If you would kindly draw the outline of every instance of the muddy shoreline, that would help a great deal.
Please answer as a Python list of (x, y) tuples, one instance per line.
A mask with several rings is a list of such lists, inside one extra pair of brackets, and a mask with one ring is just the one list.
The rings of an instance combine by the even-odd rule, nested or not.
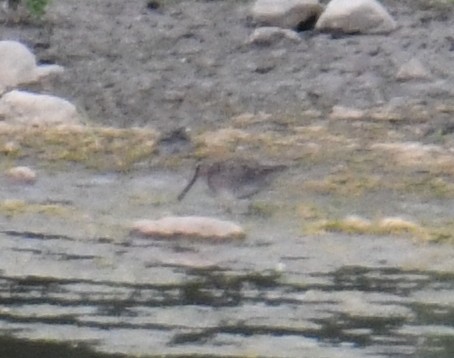
[[(251, 2), (219, 1), (186, 1), (165, 3), (156, 11), (147, 9), (143, 1), (94, 1), (84, 5), (74, 0), (67, 0), (52, 4), (43, 26), (2, 26), (2, 38), (22, 41), (35, 50), (41, 62), (64, 65), (67, 70), (64, 78), (44, 89), (75, 102), (92, 122), (124, 127), (148, 125), (158, 129), (170, 130), (183, 126), (196, 130), (224, 126), (233, 116), (247, 112), (265, 112), (275, 116), (294, 116), (309, 109), (329, 113), (334, 105), (369, 108), (386, 103), (396, 107), (421, 103), (432, 108), (434, 103), (450, 101), (453, 96), (453, 34), (449, 33), (452, 11), (440, 1), (383, 1), (386, 7), (395, 18), (399, 28), (388, 36), (335, 36), (308, 31), (300, 33), (300, 43), (278, 41), (266, 46), (251, 45), (247, 43), (254, 28), (248, 19)], [(399, 67), (414, 58), (420, 59), (432, 77), (428, 80), (399, 81), (396, 77)], [(450, 117), (439, 111), (436, 117), (441, 120)]]

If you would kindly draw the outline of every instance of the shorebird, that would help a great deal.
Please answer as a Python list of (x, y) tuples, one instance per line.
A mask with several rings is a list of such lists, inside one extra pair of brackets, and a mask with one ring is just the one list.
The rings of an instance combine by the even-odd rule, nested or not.
[(203, 177), (205, 179), (210, 191), (216, 195), (231, 197), (238, 199), (242, 199), (247, 198), (257, 193), (269, 184), (277, 173), (288, 167), (284, 165), (264, 165), (254, 161), (239, 159), (228, 159), (230, 160), (202, 163), (197, 164), (193, 177), (178, 196), (178, 200), (181, 201), (196, 182), (199, 177)]

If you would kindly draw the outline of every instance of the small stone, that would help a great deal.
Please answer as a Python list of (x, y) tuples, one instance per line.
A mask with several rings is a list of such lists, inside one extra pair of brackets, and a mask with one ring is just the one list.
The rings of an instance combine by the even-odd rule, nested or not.
[(287, 29), (282, 29), (278, 27), (262, 27), (255, 29), (249, 38), (249, 44), (268, 45), (277, 42), (283, 39), (286, 39), (297, 43), (301, 41), (301, 39), (295, 31)]
[(35, 171), (28, 167), (24, 166), (19, 166), (17, 167), (13, 167), (6, 171), (6, 177), (13, 182), (21, 184), (33, 184), (35, 183), (37, 179), (37, 175)]
[(316, 24), (316, 29), (329, 32), (356, 33), (388, 33), (392, 31), (396, 28), (396, 24), (394, 20), (383, 6), (377, 0), (332, 0), (321, 15)]
[(158, 220), (140, 220), (133, 223), (131, 232), (142, 236), (153, 237), (176, 238), (181, 237), (185, 238), (216, 239), (243, 239), (245, 236), (245, 231), (238, 225), (232, 222), (222, 220), (214, 218), (194, 216), (180, 217), (163, 217)]
[(396, 78), (401, 81), (405, 81), (415, 79), (429, 79), (431, 76), (429, 72), (421, 62), (421, 61), (416, 58), (412, 58), (411, 60), (401, 66), (396, 74)]
[(177, 90), (169, 90), (165, 92), (164, 93), (164, 100), (168, 102), (182, 102), (184, 99), (186, 95), (186, 93), (185, 91)]
[(333, 119), (341, 120), (345, 119), (352, 120), (357, 120), (362, 119), (365, 117), (366, 113), (364, 110), (337, 105), (332, 108), (332, 112), (330, 114), (330, 118)]

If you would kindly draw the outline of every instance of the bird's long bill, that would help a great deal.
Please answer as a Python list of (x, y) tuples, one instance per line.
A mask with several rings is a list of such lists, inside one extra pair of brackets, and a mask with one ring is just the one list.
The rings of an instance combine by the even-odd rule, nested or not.
[(200, 164), (196, 166), (194, 174), (192, 178), (187, 185), (177, 197), (178, 201), (182, 201), (188, 192), (192, 187), (198, 178), (200, 170)]

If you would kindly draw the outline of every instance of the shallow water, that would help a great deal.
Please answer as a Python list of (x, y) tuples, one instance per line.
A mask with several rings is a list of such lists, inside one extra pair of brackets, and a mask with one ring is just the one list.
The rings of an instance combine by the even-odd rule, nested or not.
[[(30, 205), (15, 215), (4, 211), (0, 218), (0, 328), (2, 339), (0, 351), (2, 357), (60, 356), (83, 357), (149, 356), (186, 357), (452, 357), (454, 350), (454, 249), (448, 245), (419, 243), (403, 237), (332, 234), (314, 236), (302, 235), (297, 219), (276, 215), (269, 217), (231, 212), (218, 203), (201, 184), (194, 188), (182, 204), (175, 201), (175, 194), (186, 182), (186, 173), (143, 173), (132, 176), (112, 174), (101, 175), (72, 171), (64, 173), (43, 174), (34, 186), (25, 187), (2, 182), (1, 199), (22, 200)], [(153, 240), (130, 236), (127, 230), (131, 219), (151, 218), (169, 214), (192, 214), (196, 213), (233, 219), (241, 223), (249, 234), (244, 241), (211, 242), (192, 240)], [(275, 200), (279, 190), (278, 184), (260, 196), (261, 200)], [(445, 206), (438, 210), (448, 213), (451, 207)], [(412, 211), (417, 211), (414, 204), (407, 202)]]

